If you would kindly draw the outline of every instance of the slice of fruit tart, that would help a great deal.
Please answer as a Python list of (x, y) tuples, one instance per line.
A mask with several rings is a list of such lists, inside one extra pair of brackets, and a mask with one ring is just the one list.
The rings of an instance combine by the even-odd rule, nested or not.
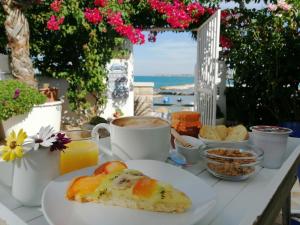
[(191, 201), (187, 195), (175, 188), (173, 186), (151, 178), (136, 170), (128, 169), (125, 163), (118, 161), (111, 161), (103, 164), (97, 168), (92, 176), (83, 176), (73, 179), (70, 184), (66, 193), (66, 197), (68, 200), (72, 200), (80, 202), (96, 202), (130, 208), (161, 212), (176, 213), (184, 212), (191, 207)]

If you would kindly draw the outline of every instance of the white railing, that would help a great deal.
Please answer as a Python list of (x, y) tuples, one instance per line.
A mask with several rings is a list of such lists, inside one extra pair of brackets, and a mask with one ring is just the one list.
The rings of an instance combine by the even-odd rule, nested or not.
[(217, 10), (197, 31), (197, 61), (195, 71), (195, 100), (196, 110), (201, 113), (201, 119), (203, 124), (210, 125), (215, 125), (216, 121), (216, 99), (217, 95), (216, 78), (218, 75), (219, 44), (220, 34), (221, 10)]

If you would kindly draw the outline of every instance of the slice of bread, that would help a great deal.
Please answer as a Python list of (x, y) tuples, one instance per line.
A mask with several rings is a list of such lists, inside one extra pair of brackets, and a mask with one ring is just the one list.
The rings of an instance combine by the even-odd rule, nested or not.
[(200, 132), (200, 136), (203, 138), (213, 140), (220, 141), (222, 140), (218, 133), (218, 132), (215, 126), (209, 126), (205, 125), (201, 128)]
[(228, 128), (224, 125), (217, 125), (216, 128), (218, 134), (221, 139), (223, 140), (227, 137), (228, 133)]
[(228, 128), (228, 134), (226, 138), (225, 137), (225, 141), (242, 141), (247, 139), (248, 137), (248, 132), (246, 128), (242, 125), (238, 125), (238, 126)]

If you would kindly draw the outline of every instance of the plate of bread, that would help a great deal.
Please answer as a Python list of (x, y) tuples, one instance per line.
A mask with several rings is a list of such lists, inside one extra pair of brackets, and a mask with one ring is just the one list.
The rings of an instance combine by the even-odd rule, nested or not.
[(220, 125), (212, 126), (204, 125), (200, 130), (199, 135), (199, 139), (203, 141), (203, 142), (207, 144), (214, 143), (244, 143), (248, 141), (249, 135), (247, 129), (243, 125), (239, 125), (230, 127), (226, 127), (225, 125)]
[(216, 201), (216, 195), (212, 188), (199, 178), (188, 172), (179, 168), (166, 163), (150, 160), (131, 160), (126, 162), (116, 161), (109, 161), (97, 167), (92, 167), (73, 172), (60, 177), (50, 182), (44, 191), (42, 199), (42, 209), (45, 217), (50, 225), (64, 224), (65, 225), (97, 225), (101, 224), (110, 225), (115, 225), (119, 224), (126, 225), (154, 225), (161, 224), (184, 225), (191, 225), (198, 221), (212, 209)]

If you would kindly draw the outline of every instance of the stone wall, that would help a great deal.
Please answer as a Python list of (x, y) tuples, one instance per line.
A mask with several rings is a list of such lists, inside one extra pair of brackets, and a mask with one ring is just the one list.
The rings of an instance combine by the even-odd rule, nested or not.
[(154, 87), (154, 83), (152, 82), (135, 82), (134, 85), (134, 115), (137, 116), (142, 116), (151, 115), (153, 111), (153, 101)]

